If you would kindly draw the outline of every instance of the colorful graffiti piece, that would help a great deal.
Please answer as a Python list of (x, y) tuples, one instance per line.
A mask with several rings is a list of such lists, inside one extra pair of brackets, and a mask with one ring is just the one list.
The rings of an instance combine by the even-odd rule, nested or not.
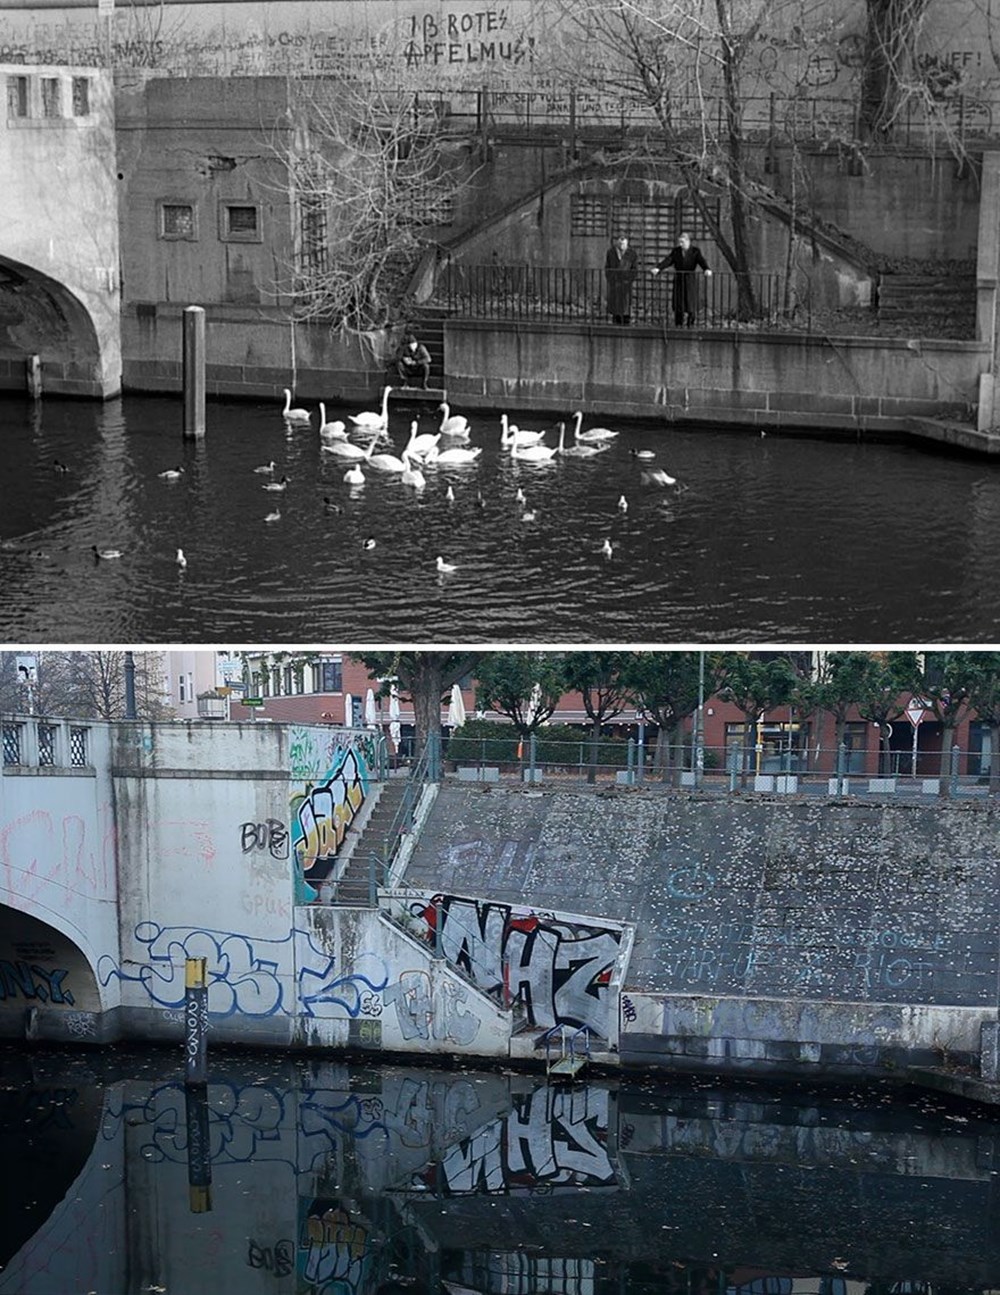
[[(487, 992), (502, 990), (524, 1006), (530, 1023), (544, 1028), (559, 1024), (577, 1027), (585, 1026), (607, 1038), (609, 985), (622, 940), (622, 930), (503, 904), (459, 896), (438, 894), (412, 903), (410, 913), (425, 922), (428, 942), (438, 939), (441, 954)], [(435, 938), (438, 919), (442, 927)]]
[(384, 1251), (380, 1238), (373, 1238), (368, 1225), (338, 1200), (316, 1199), (308, 1203), (300, 1202), (300, 1208), (305, 1205), (301, 1226), (300, 1281), (306, 1284), (300, 1288), (312, 1295), (353, 1295), (374, 1288), (374, 1278), (379, 1254)]
[[(348, 829), (361, 809), (368, 791), (370, 772), (363, 755), (352, 747), (336, 753), (334, 763), (320, 780), (293, 792), (291, 803), (291, 841), (300, 879), (312, 886), (326, 878), (332, 870)], [(301, 898), (313, 897), (305, 893)]]

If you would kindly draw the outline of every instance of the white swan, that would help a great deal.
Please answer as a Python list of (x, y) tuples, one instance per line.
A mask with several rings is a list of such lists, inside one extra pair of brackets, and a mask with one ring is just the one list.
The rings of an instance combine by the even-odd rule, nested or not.
[(364, 457), (372, 468), (383, 471), (397, 473), (402, 473), (406, 466), (402, 458), (386, 452), (374, 453), (375, 448), (379, 442), (377, 438), (371, 441)]
[(403, 453), (415, 458), (423, 458), (432, 448), (436, 447), (443, 433), (418, 433), (418, 423), (415, 419), (411, 424), (410, 431), (410, 439)]
[(454, 564), (445, 562), (442, 556), (438, 555), (436, 559), (436, 568), (439, 572), (446, 573), (451, 573), (457, 570), (457, 566)]
[(537, 463), (551, 462), (558, 453), (557, 447), (550, 447), (542, 444), (526, 445), (518, 445), (508, 439), (505, 443), (502, 432), (501, 443), (505, 447), (512, 458), (521, 461)]
[(596, 443), (611, 440), (618, 436), (618, 432), (605, 427), (597, 427), (591, 428), (586, 431), (580, 431), (583, 417), (581, 410), (574, 414), (575, 423), (574, 438), (577, 442)]
[(327, 422), (325, 403), (320, 402), (319, 406), (320, 414), (320, 421), (319, 434), (325, 439), (341, 439), (346, 437), (346, 427), (342, 420)]
[(521, 429), (515, 425), (509, 424), (507, 414), (503, 412), (501, 416), (502, 436), (502, 445), (529, 446), (540, 443), (547, 431), (536, 431)]
[(560, 454), (577, 458), (589, 458), (604, 453), (608, 448), (608, 443), (589, 444), (576, 441), (570, 446), (564, 446), (565, 425), (562, 421), (559, 425), (560, 435), (558, 450)]
[(427, 454), (424, 461), (426, 465), (460, 466), (473, 464), (482, 453), (482, 447), (454, 447), (441, 451), (435, 445)]
[(606, 538), (604, 541), (601, 551), (605, 558), (611, 558), (613, 555), (613, 547), (610, 540)]
[(671, 476), (663, 469), (651, 469), (649, 470), (644, 470), (641, 475), (641, 480), (646, 484), (662, 487), (667, 487), (677, 484), (677, 479)]
[[(355, 461), (363, 459), (367, 456), (368, 450), (344, 439), (322, 444), (320, 448), (322, 452), (332, 454), (344, 460)], [(373, 440), (369, 449), (373, 447), (375, 443)]]
[(344, 482), (352, 486), (361, 486), (365, 484), (365, 477), (361, 468), (356, 464), (346, 470), (343, 479)]
[(445, 497), (447, 502), (452, 503), (455, 501), (455, 494), (452, 486), (449, 484), (447, 488)]
[(380, 432), (386, 430), (388, 425), (388, 402), (392, 387), (388, 385), (383, 389), (381, 411), (364, 411), (356, 415), (350, 415), (350, 421), (356, 429)]
[(275, 509), (275, 510), (264, 517), (264, 521), (267, 523), (277, 522), (281, 520), (281, 515), (280, 510)]
[(403, 484), (410, 486), (416, 489), (423, 489), (426, 485), (426, 479), (422, 471), (418, 468), (412, 465), (409, 458), (408, 452), (404, 450), (402, 456), (404, 463), (404, 470), (401, 477)]
[(310, 411), (302, 407), (297, 407), (293, 408), (291, 405), (291, 392), (288, 388), (284, 389), (285, 403), (282, 413), (282, 415), (286, 422), (298, 424), (305, 424), (311, 422), (311, 415)]
[(442, 419), (439, 430), (443, 435), (468, 437), (471, 433), (471, 428), (466, 417), (462, 415), (451, 415), (449, 405), (443, 401), (438, 407), (438, 412), (442, 412)]
[(625, 496), (621, 495), (618, 500), (617, 506), (620, 512), (625, 512), (628, 510), (628, 502)]

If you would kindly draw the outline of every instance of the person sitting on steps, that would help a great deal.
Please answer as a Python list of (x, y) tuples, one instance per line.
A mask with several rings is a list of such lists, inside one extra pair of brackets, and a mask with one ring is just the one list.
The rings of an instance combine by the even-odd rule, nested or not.
[[(427, 348), (409, 331), (405, 336), (396, 357), (396, 368), (404, 386), (417, 386), (427, 390), (432, 358)], [(421, 378), (417, 381), (418, 373)]]

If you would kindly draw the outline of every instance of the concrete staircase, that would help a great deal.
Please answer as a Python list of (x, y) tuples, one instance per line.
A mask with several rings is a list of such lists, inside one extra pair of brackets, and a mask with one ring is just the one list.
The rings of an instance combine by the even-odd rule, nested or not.
[(909, 331), (913, 337), (974, 336), (976, 323), (976, 275), (963, 273), (919, 274), (888, 273), (878, 276), (878, 318), (883, 321), (910, 325)]
[[(330, 902), (347, 906), (367, 906), (370, 901), (370, 872), (372, 853), (377, 854), (380, 860), (385, 860), (394, 843), (390, 836), (394, 821), (403, 801), (409, 781), (406, 777), (385, 780), (374, 807), (360, 831), (344, 873), (333, 885)], [(382, 885), (383, 879), (379, 874), (377, 881)]]

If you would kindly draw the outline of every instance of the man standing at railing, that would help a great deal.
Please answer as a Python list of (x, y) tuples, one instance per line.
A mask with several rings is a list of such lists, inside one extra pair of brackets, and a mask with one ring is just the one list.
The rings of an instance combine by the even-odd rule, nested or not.
[(712, 273), (699, 247), (692, 244), (690, 234), (682, 232), (677, 245), (652, 271), (654, 278), (664, 269), (673, 268), (675, 272), (672, 287), (672, 304), (675, 326), (694, 326), (698, 308), (699, 287), (696, 272), (699, 267), (708, 278)]
[(607, 310), (615, 324), (629, 324), (631, 317), (631, 299), (632, 285), (637, 272), (637, 258), (635, 252), (629, 247), (627, 235), (620, 234), (615, 236), (606, 256), (605, 269), (607, 288)]

